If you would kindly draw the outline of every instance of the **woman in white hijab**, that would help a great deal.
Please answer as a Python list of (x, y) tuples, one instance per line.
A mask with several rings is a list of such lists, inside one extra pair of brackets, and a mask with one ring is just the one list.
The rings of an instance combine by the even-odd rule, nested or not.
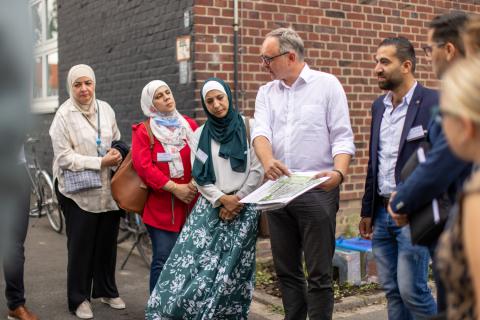
[[(182, 115), (177, 111), (174, 97), (172, 91), (165, 82), (158, 80), (153, 80), (142, 89), (141, 104), (142, 111), (148, 119), (144, 122), (133, 126), (132, 141), (132, 160), (135, 170), (150, 190), (143, 212), (143, 220), (151, 237), (153, 254), (150, 277), (150, 293), (153, 289), (162, 269), (193, 205), (197, 191), (191, 182), (190, 144), (193, 136), (193, 131), (197, 129), (197, 125), (194, 120)], [(153, 147), (150, 143), (151, 139), (149, 135), (153, 138)], [(148, 128), (152, 129), (150, 135)]]
[(254, 205), (250, 204), (244, 205), (239, 201), (258, 187), (263, 177), (262, 167), (255, 154), (255, 150), (250, 147), (247, 121), (233, 104), (230, 87), (220, 78), (210, 78), (205, 81), (201, 91), (202, 104), (208, 119), (195, 133), (191, 147), (194, 151), (192, 176), (201, 194), (192, 211), (167, 261), (147, 304), (145, 316), (145, 320), (172, 319), (198, 319), (232, 320), (247, 319), (255, 281), (255, 247), (259, 214)]
[[(78, 318), (87, 319), (94, 318), (90, 302), (91, 298), (100, 298), (102, 302), (116, 309), (125, 309), (125, 304), (119, 296), (115, 279), (116, 253), (116, 240), (118, 232), (120, 212), (111, 194), (110, 183), (111, 168), (120, 164), (122, 157), (119, 151), (110, 147), (113, 141), (120, 139), (120, 133), (117, 126), (113, 109), (107, 102), (96, 99), (95, 94), (96, 79), (93, 71), (89, 66), (81, 64), (71, 67), (67, 77), (67, 86), (70, 96), (57, 111), (49, 131), (54, 151), (53, 170), (58, 200), (65, 216), (68, 254), (67, 285), (68, 307)], [(79, 180), (70, 177), (84, 175), (96, 178)], [(96, 185), (88, 185), (92, 181), (96, 181)]]

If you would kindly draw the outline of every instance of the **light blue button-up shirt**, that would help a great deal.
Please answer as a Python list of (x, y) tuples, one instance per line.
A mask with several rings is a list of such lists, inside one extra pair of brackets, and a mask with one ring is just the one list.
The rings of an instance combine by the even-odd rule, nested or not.
[(417, 83), (416, 81), (403, 98), (401, 103), (395, 108), (393, 107), (392, 100), (392, 91), (388, 92), (383, 101), (385, 108), (382, 119), (379, 137), (378, 160), (378, 194), (386, 197), (396, 190), (395, 171), (396, 163), (398, 158), (400, 141), (409, 104), (412, 98)]

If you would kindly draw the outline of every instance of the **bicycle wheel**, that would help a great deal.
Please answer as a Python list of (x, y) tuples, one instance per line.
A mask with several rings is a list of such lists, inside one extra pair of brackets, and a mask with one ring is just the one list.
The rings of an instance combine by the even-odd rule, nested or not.
[(56, 232), (61, 233), (63, 228), (63, 219), (60, 207), (57, 200), (54, 190), (53, 184), (49, 174), (43, 170), (38, 173), (38, 188), (41, 195), (42, 203), (42, 209), (46, 210), (47, 217), (51, 226)]
[(140, 234), (139, 235), (139, 241), (137, 245), (137, 248), (140, 254), (140, 255), (148, 268), (150, 268), (152, 261), (152, 253), (153, 255), (151, 240), (149, 235), (146, 231)]
[(117, 239), (117, 244), (119, 244), (123, 242), (129, 238), (132, 234), (130, 230), (129, 229), (130, 217), (130, 213), (125, 213), (125, 217), (121, 217), (120, 220), (119, 227), (119, 231)]

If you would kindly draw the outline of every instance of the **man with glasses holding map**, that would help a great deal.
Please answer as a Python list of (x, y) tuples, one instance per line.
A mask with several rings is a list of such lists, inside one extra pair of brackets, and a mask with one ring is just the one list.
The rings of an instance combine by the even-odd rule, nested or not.
[[(266, 179), (273, 180), (299, 172), (316, 172), (316, 177), (330, 177), (324, 183), (289, 202), (285, 207), (268, 212), (268, 218), (273, 256), (276, 272), (280, 281), (286, 319), (303, 320), (308, 315), (309, 319), (331, 319), (333, 310), (332, 263), (335, 247), (336, 214), (339, 206), (339, 186), (346, 177), (351, 158), (355, 152), (346, 96), (341, 84), (334, 75), (310, 69), (304, 61), (304, 48), (303, 41), (293, 29), (281, 28), (268, 33), (261, 49), (262, 66), (270, 73), (272, 81), (261, 87), (257, 95), (255, 109), (255, 126), (252, 139), (256, 153), (264, 168)], [(309, 279), (305, 279), (302, 263), (303, 255)]]

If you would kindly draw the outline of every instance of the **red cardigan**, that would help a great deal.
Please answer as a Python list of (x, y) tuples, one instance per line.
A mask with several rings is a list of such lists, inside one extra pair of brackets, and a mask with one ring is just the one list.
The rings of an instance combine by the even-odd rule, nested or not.
[[(169, 166), (167, 162), (157, 162), (157, 154), (165, 152), (161, 143), (154, 137), (154, 142), (153, 153), (150, 149), (150, 142), (148, 134), (144, 124), (140, 123), (132, 126), (132, 161), (135, 169), (139, 176), (150, 189), (143, 213), (143, 220), (145, 224), (156, 228), (173, 232), (179, 232), (184, 224), (189, 213), (195, 203), (196, 199), (187, 205), (176, 197), (171, 193), (161, 189), (169, 180), (182, 184), (187, 183), (191, 180), (191, 170), (190, 149), (187, 144), (180, 152), (184, 168), (184, 176), (181, 178), (170, 178)], [(184, 116), (194, 132), (199, 127), (193, 119)], [(172, 195), (174, 200), (172, 209)]]

